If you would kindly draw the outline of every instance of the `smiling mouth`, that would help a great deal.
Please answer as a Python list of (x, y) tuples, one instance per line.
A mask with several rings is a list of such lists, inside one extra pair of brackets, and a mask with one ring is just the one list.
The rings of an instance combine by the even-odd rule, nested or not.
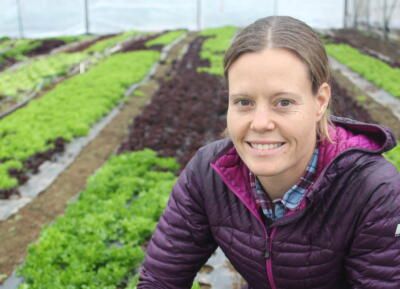
[(284, 142), (280, 143), (268, 144), (263, 144), (247, 142), (248, 145), (253, 148), (262, 151), (267, 151), (276, 149), (284, 145), (285, 144)]

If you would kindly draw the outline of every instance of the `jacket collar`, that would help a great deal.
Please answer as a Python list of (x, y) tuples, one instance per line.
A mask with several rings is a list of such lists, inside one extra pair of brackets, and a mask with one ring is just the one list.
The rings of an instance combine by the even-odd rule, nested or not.
[[(347, 118), (332, 116), (331, 120), (334, 125), (329, 127), (329, 132), (334, 143), (325, 140), (319, 143), (320, 154), (317, 169), (317, 179), (310, 192), (311, 192), (324, 184), (324, 177), (327, 169), (334, 164), (340, 163), (340, 167), (344, 167), (351, 164), (354, 160), (351, 158), (343, 158), (350, 152), (366, 152), (374, 154), (379, 154), (389, 150), (395, 146), (396, 142), (394, 137), (390, 129), (380, 125), (364, 123)], [(259, 217), (256, 204), (251, 194), (249, 175), (249, 170), (239, 156), (231, 141), (227, 146), (214, 159), (211, 164), (213, 168), (231, 190), (246, 206), (254, 215)], [(306, 197), (313, 198), (312, 193)], [(299, 207), (299, 209), (303, 208), (305, 204)]]

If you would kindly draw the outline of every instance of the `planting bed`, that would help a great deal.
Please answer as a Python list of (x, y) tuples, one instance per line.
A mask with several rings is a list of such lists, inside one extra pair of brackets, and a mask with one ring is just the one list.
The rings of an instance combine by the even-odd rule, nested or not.
[(33, 59), (31, 61), (23, 63), (17, 67), (3, 71), (0, 75), (0, 100), (4, 99), (18, 103), (23, 100), (30, 93), (37, 91), (53, 82), (58, 77), (65, 77), (73, 66), (78, 64), (83, 61), (87, 60), (88, 56), (83, 53), (74, 53), (72, 54), (61, 53)]
[(188, 51), (180, 62), (175, 64), (167, 79), (161, 79), (160, 88), (154, 95), (150, 104), (144, 108), (142, 114), (136, 117), (130, 130), (129, 139), (120, 146), (119, 152), (139, 150), (147, 147), (157, 151), (161, 156), (175, 156), (183, 167), (198, 148), (206, 143), (220, 138), (225, 126), (225, 116), (227, 105), (226, 90), (220, 77), (197, 72), (197, 68), (206, 65), (206, 61), (200, 59), (201, 46), (206, 38), (200, 37), (190, 44)]
[(75, 43), (67, 46), (67, 47), (60, 49), (56, 49), (63, 52), (72, 53), (77, 52), (81, 52), (87, 49), (98, 42), (111, 38), (115, 36), (114, 34), (109, 34), (107, 35), (103, 35), (85, 40), (78, 43)]
[[(400, 123), (397, 117), (392, 112), (390, 108), (381, 105), (373, 99), (364, 91), (357, 87), (345, 77), (338, 72), (334, 72), (335, 78), (332, 79), (332, 110), (333, 114), (352, 118), (365, 122), (376, 123), (390, 127), (397, 139), (400, 139)], [(400, 145), (398, 140), (397, 147), (383, 155), (400, 170)]]
[[(8, 198), (11, 194), (15, 194), (17, 184), (23, 184), (27, 179), (27, 172), (36, 173), (38, 168), (43, 162), (52, 158), (54, 154), (63, 150), (65, 141), (70, 141), (74, 138), (87, 134), (89, 127), (113, 107), (124, 95), (123, 91), (133, 82), (140, 81), (160, 56), (160, 52), (146, 51), (136, 51), (112, 56), (100, 63), (87, 73), (73, 77), (60, 84), (56, 88), (25, 108), (16, 112), (0, 122), (0, 133), (3, 137), (0, 152), (0, 198)], [(182, 35), (183, 31), (171, 32), (157, 38), (151, 37), (151, 41), (157, 41), (161, 47), (166, 45), (175, 40)], [(64, 107), (60, 111), (58, 107)]]
[[(44, 57), (34, 59), (29, 62), (22, 63), (19, 67), (14, 67), (0, 74), (0, 119), (24, 105), (32, 99), (40, 95), (41, 92), (73, 75), (89, 69), (92, 66), (101, 59), (107, 57), (111, 54), (118, 51), (118, 44), (134, 45), (136, 49), (129, 49), (129, 51), (142, 49), (143, 50), (149, 49), (147, 43), (154, 39), (158, 41), (158, 45), (150, 48), (160, 51), (165, 43), (182, 35), (183, 31), (174, 31), (167, 33), (163, 33), (146, 35), (142, 35), (134, 31), (130, 31), (114, 37), (105, 37), (101, 40), (90, 40), (86, 43), (93, 45), (89, 47), (84, 42), (80, 46), (70, 47), (74, 51), (80, 50), (82, 52), (66, 53), (72, 50), (65, 49), (57, 51), (58, 53)], [(162, 34), (164, 39), (157, 37)]]
[[(400, 118), (399, 114), (400, 104), (400, 87), (399, 83), (400, 71), (396, 63), (398, 56), (393, 53), (395, 47), (393, 43), (390, 47), (387, 43), (380, 47), (387, 53), (392, 50), (391, 57), (382, 57), (382, 53), (375, 51), (379, 48), (375, 46), (373, 51), (367, 47), (369, 41), (361, 42), (362, 36), (353, 38), (361, 41), (352, 40), (347, 36), (347, 40), (352, 46), (342, 43), (338, 44), (328, 43), (325, 46), (329, 55), (341, 63), (332, 62), (337, 69), (334, 73), (340, 81), (340, 87), (350, 86), (350, 90), (357, 91), (356, 95), (352, 95), (353, 101), (348, 103), (353, 109), (357, 110), (354, 104), (362, 104), (357, 106), (368, 112), (371, 121), (383, 124), (389, 126), (393, 131), (396, 137), (400, 138)], [(384, 155), (400, 169), (399, 145), (393, 150)], [(365, 45), (368, 49), (363, 48), (361, 43)], [(341, 109), (346, 108), (342, 104)], [(358, 115), (363, 119), (365, 116)], [(358, 47), (359, 49), (353, 47)]]
[(63, 40), (57, 39), (48, 39), (44, 40), (43, 40), (39, 46), (31, 50), (25, 54), (26, 56), (31, 57), (39, 55), (46, 54), (50, 52), (54, 49), (56, 48), (64, 45), (68, 43)]
[(166, 31), (159, 33), (154, 34), (150, 36), (142, 38), (142, 39), (134, 41), (128, 41), (122, 44), (121, 51), (124, 52), (139, 50), (145, 50), (149, 49), (156, 50), (160, 51), (164, 45), (173, 41), (178, 38), (185, 33), (182, 29), (177, 31)]
[[(37, 245), (31, 246), (30, 253), (21, 272), (29, 280), (23, 288), (38, 288), (45, 283), (56, 284), (61, 288), (68, 285), (72, 288), (100, 288), (134, 288), (137, 262), (143, 258), (143, 254), (138, 246), (148, 239), (165, 204), (173, 182), (169, 176), (166, 180), (152, 170), (161, 169), (161, 174), (167, 174), (165, 166), (169, 163), (169, 170), (177, 167), (170, 161), (166, 160), (153, 165), (150, 155), (144, 152), (139, 158), (139, 153), (133, 153), (131, 158), (129, 153), (122, 154), (109, 161), (106, 166), (97, 173), (79, 199), (77, 203), (71, 206), (64, 217), (56, 221), (54, 225), (43, 234)], [(188, 65), (195, 76), (199, 76), (197, 70), (200, 60), (198, 56), (200, 46), (204, 39), (198, 38), (192, 43), (183, 59), (175, 64), (169, 75), (172, 79), (182, 73), (188, 74)], [(203, 132), (198, 131), (188, 137), (206, 140), (212, 136), (212, 124), (198, 122), (197, 125), (203, 126)], [(193, 104), (191, 98), (202, 100), (206, 95), (197, 95), (189, 98), (189, 104)], [(190, 90), (184, 89), (185, 94), (179, 94), (185, 101)], [(215, 76), (202, 79), (209, 84), (212, 78), (221, 79)], [(191, 113), (201, 113), (200, 107), (196, 107)], [(161, 82), (160, 88), (156, 94), (163, 90), (165, 83)], [(135, 172), (140, 177), (131, 176), (129, 171)], [(109, 168), (114, 164), (120, 167), (115, 169)], [(141, 164), (134, 160), (134, 155), (138, 155), (137, 159)], [(97, 249), (92, 252), (91, 248), (95, 245)], [(205, 103), (212, 100), (207, 96)], [(181, 107), (181, 109), (190, 109), (190, 107)], [(46, 270), (37, 270), (38, 266)], [(184, 85), (180, 83), (178, 90)], [(213, 91), (209, 91), (209, 95), (213, 95)], [(224, 114), (225, 106), (220, 114)], [(200, 288), (196, 284), (193, 288)], [(205, 105), (204, 109), (211, 108)], [(153, 206), (147, 206), (151, 202)], [(44, 264), (42, 260), (47, 260)]]
[(370, 123), (374, 121), (370, 114), (365, 107), (364, 107), (351, 95), (345, 87), (339, 85), (337, 81), (333, 78), (331, 82), (332, 96), (332, 112), (334, 115), (352, 118), (361, 121)]
[(0, 99), (5, 98), (0, 105), (0, 112), (6, 110), (10, 106), (26, 99), (28, 95), (39, 91), (46, 87), (63, 80), (68, 76), (81, 71), (73, 68), (78, 64), (82, 65), (85, 70), (93, 63), (97, 62), (99, 59), (108, 55), (100, 55), (107, 52), (111, 48), (119, 43), (141, 35), (137, 32), (132, 31), (113, 37), (104, 37), (89, 41), (70, 48), (74, 51), (82, 50), (78, 52), (71, 53), (71, 50), (63, 50), (58, 53), (38, 58), (22, 63), (17, 67), (13, 67), (0, 74)]
[(326, 38), (335, 43), (343, 43), (348, 44), (357, 49), (361, 51), (374, 57), (376, 57), (394, 67), (400, 67), (400, 49), (399, 45), (394, 42), (390, 40), (386, 41), (374, 34), (363, 31), (352, 29), (340, 29), (336, 30), (332, 30), (329, 36)]
[(90, 127), (111, 110), (124, 96), (124, 91), (133, 83), (140, 81), (147, 74), (151, 67), (158, 59), (160, 53), (144, 52), (134, 52), (130, 54), (118, 55), (109, 58), (85, 74), (79, 75), (64, 82), (41, 98), (22, 109), (17, 111), (0, 122), (0, 133), (2, 137), (0, 141), (0, 177), (0, 195), (7, 196), (7, 191), (12, 191), (24, 179), (18, 178), (18, 183), (13, 176), (7, 176), (7, 171), (14, 169), (24, 174), (41, 164), (48, 156), (49, 151), (56, 152), (56, 142), (61, 139), (69, 141), (77, 137), (86, 135)]
[[(15, 266), (15, 265), (21, 262), (24, 255), (27, 244), (36, 239), (42, 225), (49, 222), (62, 212), (67, 200), (82, 189), (88, 175), (101, 165), (107, 157), (121, 141), (126, 132), (126, 127), (134, 114), (138, 113), (146, 100), (147, 96), (138, 94), (126, 103), (119, 114), (115, 118), (100, 134), (96, 139), (85, 148), (76, 160), (57, 180), (53, 185), (20, 211), (18, 214), (6, 221), (0, 223), (0, 242), (5, 245), (0, 247), (0, 276), (4, 273), (8, 276)], [(172, 47), (165, 65), (161, 65), (156, 72), (157, 77), (161, 77), (166, 65), (172, 62), (171, 57), (177, 57), (183, 44), (178, 44)], [(144, 93), (151, 90), (149, 86), (145, 85), (140, 89)]]
[[(84, 40), (91, 36), (69, 36), (56, 38), (52, 38), (40, 40), (30, 39), (25, 39), (13, 40), (5, 41), (6, 43), (2, 43), (0, 50), (0, 71), (11, 65), (28, 57), (32, 57), (36, 56), (50, 53), (54, 49), (70, 43), (79, 41)], [(5, 44), (9, 43), (8, 48)]]
[[(89, 126), (117, 103), (123, 95), (123, 90), (132, 82), (140, 80), (159, 56), (160, 52), (142, 51), (116, 55), (99, 64), (86, 74), (80, 75), (70, 79), (60, 84), (52, 91), (23, 109), (18, 111), (0, 122), (0, 129), (3, 135), (3, 143), (0, 155), (0, 194), (4, 199), (16, 192), (17, 179), (20, 185), (26, 180), (26, 172), (35, 172), (39, 165), (50, 158), (57, 152), (63, 149), (63, 142), (79, 136), (86, 135)], [(173, 41), (182, 34), (180, 32), (168, 40)], [(26, 141), (34, 136), (28, 132), (35, 132), (34, 141)], [(56, 108), (59, 107), (63, 107), (62, 111)], [(79, 107), (75, 106), (79, 103)]]

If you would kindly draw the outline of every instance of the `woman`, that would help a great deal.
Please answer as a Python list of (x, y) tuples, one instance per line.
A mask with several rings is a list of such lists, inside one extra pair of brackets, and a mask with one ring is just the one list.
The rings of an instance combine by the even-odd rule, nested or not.
[(400, 176), (396, 169), (381, 156), (395, 145), (393, 135), (387, 128), (328, 115), (331, 94), (330, 89), (328, 60), (323, 46), (317, 35), (305, 23), (290, 17), (268, 17), (257, 21), (244, 29), (236, 36), (225, 56), (225, 73), (229, 90), (227, 121), (228, 138), (207, 145), (199, 150), (182, 173), (172, 192), (169, 202), (149, 245), (138, 288), (190, 288), (195, 275), (219, 245), (233, 265), (253, 289), (301, 289), (324, 288), (328, 289), (367, 288), (400, 289)]

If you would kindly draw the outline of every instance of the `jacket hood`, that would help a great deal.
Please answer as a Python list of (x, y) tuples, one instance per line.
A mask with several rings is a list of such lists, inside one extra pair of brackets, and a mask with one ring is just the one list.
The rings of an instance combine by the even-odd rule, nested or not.
[(344, 154), (348, 151), (354, 151), (365, 152), (375, 154), (380, 154), (390, 150), (396, 145), (395, 139), (390, 129), (381, 125), (366, 123), (343, 117), (331, 116), (331, 120), (334, 125), (329, 127), (329, 133), (332, 139), (333, 143), (331, 143), (327, 140), (322, 141), (318, 145), (320, 152), (320, 156), (318, 164), (317, 175), (319, 175), (323, 170), (325, 168), (339, 156)]

